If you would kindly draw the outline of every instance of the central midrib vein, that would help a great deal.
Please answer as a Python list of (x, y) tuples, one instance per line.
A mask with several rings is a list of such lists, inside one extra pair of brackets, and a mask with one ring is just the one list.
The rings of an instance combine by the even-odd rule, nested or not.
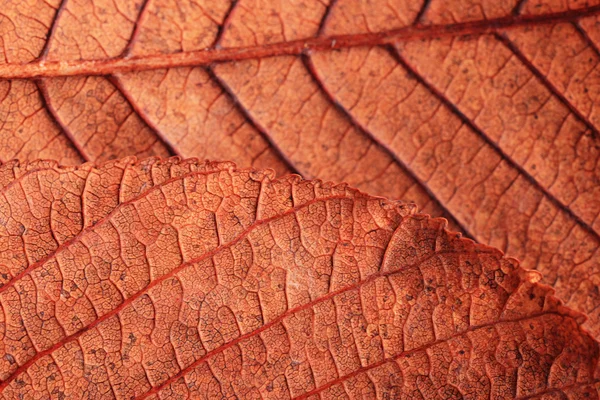
[(298, 55), (318, 51), (360, 46), (387, 44), (400, 41), (448, 36), (456, 36), (494, 32), (498, 29), (530, 25), (550, 24), (560, 22), (573, 21), (586, 16), (590, 16), (600, 13), (600, 5), (583, 9), (549, 14), (529, 16), (508, 16), (494, 19), (445, 25), (413, 25), (381, 32), (344, 35), (321, 36), (292, 41), (249, 47), (225, 48), (210, 48), (200, 51), (165, 54), (137, 57), (122, 56), (115, 58), (97, 60), (51, 61), (43, 61), (37, 60), (27, 64), (0, 64), (0, 79), (21, 79), (85, 75), (108, 75), (136, 71), (190, 66), (207, 65), (217, 62), (224, 62), (284, 55)]

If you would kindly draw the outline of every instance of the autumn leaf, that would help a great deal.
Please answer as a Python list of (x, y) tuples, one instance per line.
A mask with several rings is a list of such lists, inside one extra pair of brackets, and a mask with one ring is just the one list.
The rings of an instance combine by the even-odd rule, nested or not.
[(549, 287), (538, 283), (539, 273), (523, 270), (514, 259), (504, 258), (499, 251), (445, 230), (446, 221), (414, 213), (414, 206), (372, 197), (343, 185), (302, 180), (294, 174), (274, 181), (272, 172), (236, 169), (231, 163), (149, 159), (137, 163), (131, 158), (99, 166), (61, 167), (47, 160), (24, 164), (9, 162), (0, 167), (0, 208), (1, 319), (0, 391), (3, 398), (168, 398), (375, 398), (403, 398), (419, 394), (427, 398), (511, 398), (598, 397), (598, 344), (580, 326), (583, 316), (564, 307)]
[(281, 174), (296, 172), (305, 177), (344, 182), (376, 195), (414, 201), (424, 212), (448, 218), (452, 227), (473, 239), (499, 248), (541, 272), (545, 283), (552, 285), (569, 306), (590, 316), (585, 328), (600, 338), (600, 217), (599, 117), (598, 106), (599, 81), (600, 0), (579, 0), (339, 0), (140, 1), (29, 1), (5, 0), (0, 2), (0, 154), (1, 160), (50, 158), (69, 165), (88, 160), (101, 162), (128, 155), (178, 155), (232, 160), (243, 166), (269, 167)]

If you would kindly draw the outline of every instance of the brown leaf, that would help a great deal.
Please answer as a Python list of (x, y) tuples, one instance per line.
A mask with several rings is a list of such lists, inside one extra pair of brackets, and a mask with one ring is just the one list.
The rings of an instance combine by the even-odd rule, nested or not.
[(233, 160), (240, 165), (273, 168), (279, 175), (295, 171), (306, 177), (345, 182), (376, 195), (414, 201), (427, 213), (448, 218), (452, 227), (481, 242), (496, 246), (543, 273), (545, 279), (570, 306), (591, 316), (585, 326), (600, 338), (600, 195), (598, 83), (600, 76), (600, 0), (342, 0), (312, 0), (166, 1), (3, 1), (0, 16), (0, 159), (52, 158), (69, 165), (91, 160), (100, 162), (128, 155), (168, 155)]
[(549, 287), (536, 283), (540, 275), (522, 270), (514, 259), (503, 258), (500, 252), (445, 230), (445, 221), (414, 213), (412, 206), (372, 197), (345, 186), (304, 180), (292, 175), (274, 181), (271, 172), (237, 169), (230, 163), (148, 159), (139, 163), (126, 159), (101, 166), (62, 167), (43, 161), (20, 165), (12, 161), (0, 167), (2, 235), (0, 240), (2, 340), (0, 363), (0, 391), (5, 398), (105, 398), (341, 398), (404, 398), (419, 393), (426, 398), (521, 398), (565, 396), (575, 398), (598, 397), (598, 343), (580, 328), (582, 316), (562, 306)]

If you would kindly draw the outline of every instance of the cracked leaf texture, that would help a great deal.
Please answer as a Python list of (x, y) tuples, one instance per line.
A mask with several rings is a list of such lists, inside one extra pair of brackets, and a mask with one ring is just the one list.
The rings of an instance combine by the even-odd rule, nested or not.
[[(568, 306), (589, 316), (585, 326), (597, 339), (600, 333), (600, 0), (174, 0), (0, 0), (0, 161), (54, 159), (67, 166), (89, 161), (101, 162), (131, 155), (140, 157), (173, 155), (235, 161), (240, 166), (274, 169), (280, 176), (292, 171), (304, 177), (343, 182), (375, 195), (415, 202), (425, 212), (448, 219), (452, 228), (477, 241), (496, 247), (520, 259), (525, 267), (538, 270)], [(53, 214), (58, 235), (36, 243), (38, 253), (69, 236), (71, 209), (65, 208)]]
[(93, 398), (144, 399), (222, 398), (267, 399), (301, 398), (320, 399), (359, 398), (598, 398), (598, 343), (580, 327), (583, 316), (564, 307), (548, 286), (537, 283), (539, 273), (522, 269), (514, 259), (503, 258), (501, 252), (445, 230), (446, 221), (415, 213), (413, 206), (370, 196), (344, 185), (307, 181), (293, 175), (274, 180), (272, 171), (236, 169), (233, 164), (149, 158), (139, 163), (130, 158), (98, 166), (62, 167), (47, 161), (28, 163), (9, 162), (0, 167), (0, 260), (2, 283), (0, 290), (0, 397), (5, 398)]

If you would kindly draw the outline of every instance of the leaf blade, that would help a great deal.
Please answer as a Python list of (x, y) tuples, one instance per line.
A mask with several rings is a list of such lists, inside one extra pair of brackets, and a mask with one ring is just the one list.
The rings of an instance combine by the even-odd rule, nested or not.
[[(563, 307), (548, 287), (537, 284), (538, 274), (522, 270), (514, 260), (503, 258), (500, 252), (445, 231), (445, 221), (412, 214), (411, 207), (369, 196), (344, 186), (305, 181), (293, 176), (277, 180), (260, 171), (236, 170), (232, 164), (153, 159), (139, 163), (127, 160), (96, 167), (99, 177), (117, 168), (120, 185), (112, 190), (125, 202), (103, 220), (91, 221), (87, 231), (48, 255), (48, 259), (3, 288), (0, 299), (7, 317), (21, 314), (34, 352), (2, 358), (19, 364), (17, 369), (4, 363), (2, 393), (11, 397), (32, 389), (39, 393), (62, 393), (68, 397), (98, 397), (109, 392), (116, 396), (171, 396), (174, 390), (221, 390), (221, 394), (303, 397), (342, 389), (342, 382), (370, 379), (370, 389), (397, 395), (426, 388), (409, 375), (428, 367), (433, 390), (468, 392), (480, 378), (462, 373), (456, 383), (439, 381), (448, 368), (417, 364), (432, 350), (461, 363), (469, 363), (469, 357), (483, 357), (490, 366), (509, 362), (508, 382), (490, 382), (482, 387), (482, 395), (526, 396), (564, 390), (584, 390), (596, 380), (593, 370), (598, 362), (598, 344), (578, 326), (584, 317)], [(109, 255), (135, 261), (134, 243), (146, 243), (143, 264), (148, 277), (136, 288), (123, 286), (107, 297), (108, 287), (91, 288), (119, 277), (101, 272)], [(86, 323), (82, 302), (66, 308), (58, 305), (77, 293), (73, 266), (85, 267), (88, 287), (84, 294), (97, 310)], [(64, 175), (61, 185), (83, 170), (89, 176), (92, 166), (64, 168), (45, 163), (22, 168), (30, 176), (50, 170)], [(312, 353), (302, 369), (291, 369), (304, 346), (328, 349), (329, 355)], [(188, 241), (172, 241), (179, 231), (195, 232), (194, 226), (212, 229), (212, 241), (207, 232)], [(496, 347), (503, 334), (519, 342), (520, 349), (509, 344), (500, 352)], [(0, 167), (2, 174), (18, 176), (17, 164)], [(120, 273), (141, 271), (136, 263), (126, 262)], [(253, 363), (232, 370), (250, 350)], [(403, 380), (387, 387), (393, 370), (400, 372)], [(509, 361), (515, 351), (530, 355), (520, 362)], [(55, 317), (62, 329), (55, 339), (51, 322)], [(28, 200), (22, 197), (12, 201), (13, 210)], [(120, 292), (123, 297), (110, 305), (105, 303)], [(4, 350), (11, 348), (10, 334), (4, 338)], [(155, 186), (143, 185), (144, 179), (158, 179)], [(153, 216), (143, 213), (144, 207), (154, 207)], [(334, 331), (327, 330), (332, 318), (338, 325)], [(197, 218), (212, 209), (216, 216)], [(322, 264), (311, 253), (330, 260)], [(58, 314), (78, 315), (77, 321)], [(46, 330), (40, 330), (39, 320), (44, 319)], [(193, 247), (205, 240), (204, 250)], [(82, 183), (89, 191), (96, 184)], [(56, 315), (43, 315), (54, 308)], [(551, 366), (568, 365), (568, 369)]]

